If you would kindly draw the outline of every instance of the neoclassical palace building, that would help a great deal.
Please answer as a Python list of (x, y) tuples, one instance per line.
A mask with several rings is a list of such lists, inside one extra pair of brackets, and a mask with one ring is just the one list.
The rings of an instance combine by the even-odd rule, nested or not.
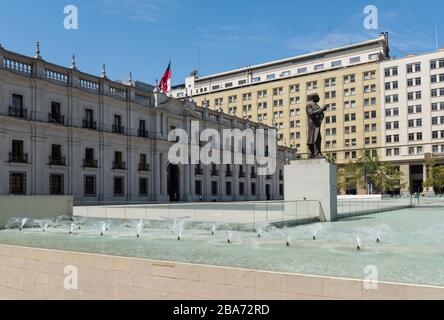
[[(189, 99), (182, 101), (153, 91), (153, 87), (131, 79), (125, 83), (108, 80), (104, 66), (101, 78), (77, 70), (74, 56), (70, 69), (44, 61), (37, 45), (36, 56), (30, 57), (11, 52), (0, 47), (0, 195), (73, 195), (77, 204), (133, 202), (204, 201), (233, 201), (283, 199), (283, 167), (285, 162), (296, 157), (293, 149), (277, 147), (277, 168), (273, 175), (263, 176), (257, 174), (258, 166), (221, 164), (203, 165), (174, 165), (168, 162), (168, 150), (177, 141), (169, 141), (168, 134), (173, 129), (188, 129), (192, 121), (199, 121), (200, 130), (210, 128), (218, 130), (237, 128), (241, 130), (248, 128), (270, 130), (268, 126), (199, 106)], [(241, 151), (245, 154), (249, 152), (244, 144)]]

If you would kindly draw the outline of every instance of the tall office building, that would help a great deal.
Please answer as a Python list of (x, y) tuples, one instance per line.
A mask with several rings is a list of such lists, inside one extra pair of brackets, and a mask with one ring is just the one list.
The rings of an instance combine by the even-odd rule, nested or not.
[(382, 160), (392, 162), (398, 166), (403, 173), (403, 178), (406, 185), (403, 192), (423, 192), (423, 183), (427, 177), (427, 158), (434, 157), (438, 163), (443, 163), (444, 147), (444, 51), (441, 51), (419, 55), (411, 55), (404, 58), (385, 61), (380, 64), (381, 82), (382, 119), (380, 128), (383, 148)]
[(366, 150), (380, 156), (381, 136), (380, 132), (381, 122), (380, 62), (389, 58), (388, 35), (384, 34), (378, 38), (368, 41), (329, 50), (322, 51), (201, 77), (195, 74), (188, 77), (183, 85), (173, 87), (173, 96), (178, 98), (191, 97), (198, 103), (213, 109), (276, 127), (279, 131), (280, 144), (296, 148), (301, 156), (307, 153), (306, 139), (307, 133), (307, 118), (305, 110), (308, 95), (318, 93), (321, 98), (321, 104), (326, 104), (330, 107), (322, 130), (324, 151), (339, 164), (344, 164), (358, 157), (361, 150)]

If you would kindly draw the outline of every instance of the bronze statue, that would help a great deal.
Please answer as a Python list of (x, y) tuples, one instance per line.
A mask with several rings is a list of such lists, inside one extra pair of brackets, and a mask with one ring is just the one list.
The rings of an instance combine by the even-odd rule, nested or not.
[(324, 114), (327, 110), (329, 106), (324, 106), (322, 109), (318, 104), (320, 98), (318, 94), (313, 94), (308, 97), (309, 101), (306, 107), (306, 109), (308, 120), (308, 133), (307, 142), (309, 153), (309, 158), (322, 158), (323, 156), (321, 150), (322, 137), (321, 134), (321, 126), (324, 119)]

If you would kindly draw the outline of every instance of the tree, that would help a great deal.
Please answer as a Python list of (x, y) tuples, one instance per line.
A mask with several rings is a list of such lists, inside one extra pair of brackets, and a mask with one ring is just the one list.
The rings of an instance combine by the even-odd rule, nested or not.
[(403, 174), (398, 168), (393, 165), (389, 163), (381, 163), (374, 177), (375, 185), (377, 190), (381, 191), (383, 193), (391, 192), (393, 194), (396, 189), (401, 189), (405, 188), (406, 184), (401, 181)]
[(435, 187), (439, 188), (441, 193), (443, 193), (442, 192), (444, 188), (444, 166), (438, 166), (433, 169), (433, 177), (434, 187)]
[(349, 162), (346, 166), (342, 168), (338, 168), (337, 175), (337, 186), (338, 190), (345, 190), (357, 188), (356, 187), (360, 178), (357, 169), (357, 164), (353, 162)]
[(436, 165), (436, 161), (434, 158), (430, 157), (427, 160), (426, 164), (427, 170), (427, 176), (424, 182), (423, 183), (423, 187), (426, 189), (434, 187), (434, 169)]
[(340, 187), (345, 189), (354, 188), (359, 185), (367, 189), (367, 193), (373, 190), (383, 193), (388, 192), (393, 192), (397, 189), (405, 187), (406, 183), (401, 183), (402, 173), (398, 168), (388, 163), (384, 163), (380, 162), (378, 156), (372, 156), (370, 152), (364, 150), (356, 161), (350, 163), (342, 169), (340, 176), (342, 179)]

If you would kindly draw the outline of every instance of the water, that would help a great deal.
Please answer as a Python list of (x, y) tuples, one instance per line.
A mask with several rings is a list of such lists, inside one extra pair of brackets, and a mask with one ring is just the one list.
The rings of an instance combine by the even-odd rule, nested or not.
[[(395, 282), (444, 286), (444, 208), (414, 208), (346, 219), (338, 222), (294, 227), (280, 229), (272, 226), (260, 226), (261, 232), (258, 238), (258, 228), (253, 227), (248, 231), (234, 230), (225, 225), (220, 224), (192, 225), (185, 219), (168, 220), (157, 223), (138, 221), (99, 220), (70, 221), (65, 218), (56, 221), (46, 222), (46, 231), (42, 232), (42, 225), (27, 221), (22, 231), (18, 229), (19, 223), (6, 230), (0, 232), (0, 243), (4, 244), (93, 253), (212, 265), (304, 274), (363, 279), (366, 266), (377, 266), (379, 280)], [(103, 226), (107, 227), (102, 237)]]

